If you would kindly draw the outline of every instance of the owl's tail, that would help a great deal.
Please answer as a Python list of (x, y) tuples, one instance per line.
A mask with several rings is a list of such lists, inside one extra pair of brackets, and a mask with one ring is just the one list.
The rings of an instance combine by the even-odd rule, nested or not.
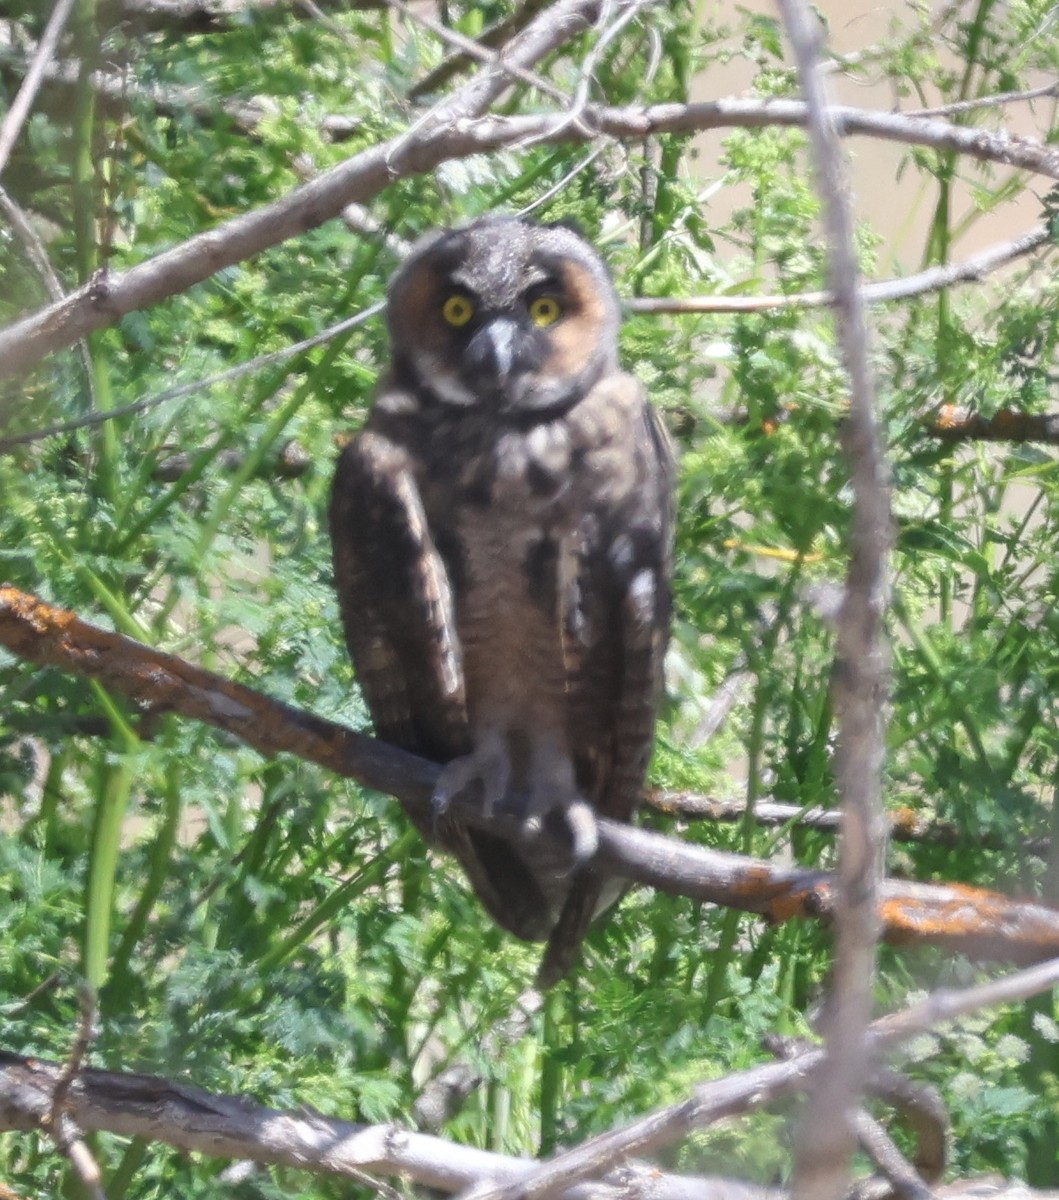
[(570, 889), (556, 924), (549, 936), (545, 952), (536, 976), (536, 986), (543, 991), (550, 988), (567, 974), (578, 958), (581, 944), (593, 919), (599, 910), (605, 882), (604, 878), (587, 870), (579, 876)]

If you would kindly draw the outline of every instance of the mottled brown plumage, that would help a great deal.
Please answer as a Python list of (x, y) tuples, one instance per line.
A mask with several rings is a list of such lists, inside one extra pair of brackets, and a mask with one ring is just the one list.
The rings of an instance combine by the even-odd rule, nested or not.
[[(526, 940), (550, 940), (539, 980), (547, 986), (568, 969), (593, 915), (613, 896), (589, 867), (578, 866), (594, 845), (589, 811), (627, 822), (639, 798), (650, 753), (668, 625), (673, 470), (666, 437), (636, 380), (618, 369), (619, 305), (603, 261), (574, 230), (505, 218), (491, 218), (423, 240), (391, 283), (388, 311), (393, 360), (364, 429), (343, 451), (334, 486), (331, 521), (336, 581), (350, 651), (379, 737), (445, 764), (435, 799), (436, 822), (419, 822), (422, 834), (456, 854), (486, 908), (502, 926)], [(574, 851), (562, 861), (529, 838), (516, 845), (469, 828), (446, 809), (453, 796), (476, 786), (485, 804), (536, 825), (564, 822)]]

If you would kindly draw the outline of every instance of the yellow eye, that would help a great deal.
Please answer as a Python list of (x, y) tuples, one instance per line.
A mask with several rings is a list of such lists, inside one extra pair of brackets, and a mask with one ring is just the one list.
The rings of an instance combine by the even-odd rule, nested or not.
[(463, 295), (455, 294), (449, 296), (445, 301), (442, 307), (442, 314), (445, 321), (455, 327), (461, 327), (467, 324), (472, 318), (474, 314), (474, 306), (470, 299)]
[(558, 321), (562, 314), (561, 306), (555, 298), (548, 296), (539, 296), (529, 304), (529, 314), (532, 321), (537, 327), (547, 327)]

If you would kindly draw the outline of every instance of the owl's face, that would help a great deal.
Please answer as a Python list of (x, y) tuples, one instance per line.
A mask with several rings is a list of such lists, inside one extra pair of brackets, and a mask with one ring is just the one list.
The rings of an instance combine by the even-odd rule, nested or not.
[(603, 375), (617, 368), (617, 334), (621, 309), (606, 267), (595, 251), (569, 227), (533, 223), (510, 217), (492, 217), (426, 237), (412, 252), (391, 283), (388, 310), (396, 382), (428, 401), (455, 409), (488, 410), (500, 417), (544, 417), (568, 409)]

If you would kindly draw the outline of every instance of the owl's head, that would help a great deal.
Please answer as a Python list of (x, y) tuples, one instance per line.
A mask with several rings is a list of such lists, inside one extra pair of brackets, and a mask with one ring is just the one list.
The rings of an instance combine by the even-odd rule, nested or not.
[(435, 403), (454, 408), (490, 409), (499, 415), (545, 416), (568, 408), (603, 375), (617, 368), (617, 336), (621, 308), (606, 266), (593, 248), (569, 226), (540, 224), (511, 217), (488, 217), (458, 228), (436, 232), (418, 243), (390, 283), (388, 313), (396, 382)]

